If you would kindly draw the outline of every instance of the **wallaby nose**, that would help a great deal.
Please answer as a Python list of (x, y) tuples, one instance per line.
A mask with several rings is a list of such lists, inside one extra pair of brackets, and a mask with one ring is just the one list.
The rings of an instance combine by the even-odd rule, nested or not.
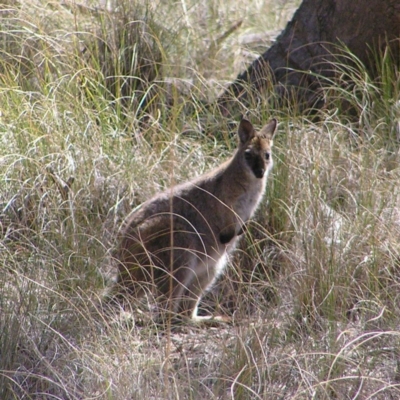
[(255, 176), (260, 179), (263, 178), (263, 177), (265, 173), (265, 169), (263, 168), (261, 169), (257, 169), (255, 172)]

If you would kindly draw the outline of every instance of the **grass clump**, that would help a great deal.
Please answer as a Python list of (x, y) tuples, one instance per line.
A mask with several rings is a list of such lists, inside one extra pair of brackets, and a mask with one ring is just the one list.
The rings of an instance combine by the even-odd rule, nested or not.
[[(260, 2), (184, 2), (139, 8), (123, 2), (108, 10), (98, 4), (51, 3), (38, 1), (1, 5), (0, 104), (0, 395), (1, 399), (104, 399), (179, 398), (266, 399), (398, 398), (399, 390), (399, 226), (398, 93), (399, 79), (395, 62), (386, 54), (376, 56), (382, 80), (370, 80), (364, 67), (356, 62), (340, 76), (353, 79), (333, 80), (325, 92), (327, 103), (316, 119), (294, 113), (295, 108), (275, 110), (273, 97), (247, 107), (248, 117), (258, 126), (274, 115), (281, 121), (275, 144), (275, 163), (266, 198), (224, 277), (204, 301), (202, 308), (233, 315), (235, 325), (216, 328), (185, 327), (176, 332), (161, 332), (149, 317), (139, 324), (140, 315), (133, 304), (133, 322), (117, 311), (103, 311), (103, 299), (113, 280), (111, 253), (120, 224), (131, 209), (155, 193), (220, 164), (236, 148), (227, 126), (237, 121), (228, 121), (209, 105), (226, 81), (232, 79), (258, 50), (243, 38), (253, 32), (278, 31), (297, 3), (263, 2), (270, 13), (262, 13)], [(344, 96), (356, 113), (350, 117), (341, 106)]]
[(82, 78), (85, 93), (91, 101), (95, 101), (99, 95), (120, 110), (124, 111), (120, 116), (132, 111), (138, 119), (143, 114), (159, 108), (163, 100), (158, 97), (164, 97), (161, 83), (163, 75), (162, 67), (166, 58), (164, 54), (167, 50), (167, 40), (168, 32), (156, 23), (149, 4), (141, 5), (136, 2), (121, 2), (118, 8), (110, 12), (104, 11), (94, 19), (94, 35), (85, 35), (83, 52), (87, 65), (83, 74)]

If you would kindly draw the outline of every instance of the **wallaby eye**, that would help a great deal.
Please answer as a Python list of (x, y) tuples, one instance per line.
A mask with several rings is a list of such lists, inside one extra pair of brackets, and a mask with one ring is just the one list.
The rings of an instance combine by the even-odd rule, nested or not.
[(245, 158), (247, 161), (252, 159), (252, 154), (250, 149), (249, 149), (245, 151), (244, 154)]
[(265, 153), (265, 159), (268, 161), (270, 158), (270, 153), (266, 152), (268, 153)]

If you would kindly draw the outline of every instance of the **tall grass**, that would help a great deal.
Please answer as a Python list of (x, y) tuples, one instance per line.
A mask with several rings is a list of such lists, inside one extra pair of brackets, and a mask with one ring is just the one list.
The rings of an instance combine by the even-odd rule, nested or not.
[(366, 68), (353, 57), (351, 63), (337, 62), (338, 75), (325, 90), (326, 105), (317, 119), (295, 113), (296, 107), (276, 110), (273, 95), (245, 110), (257, 126), (274, 115), (281, 121), (275, 145), (275, 166), (269, 183), (266, 199), (222, 279), (203, 301), (202, 308), (233, 315), (234, 325), (215, 328), (186, 327), (177, 332), (162, 332), (132, 305), (132, 321), (120, 310), (103, 310), (103, 297), (112, 285), (114, 272), (111, 254), (119, 225), (131, 209), (158, 191), (217, 166), (236, 148), (229, 121), (209, 105), (223, 86), (256, 55), (260, 44), (249, 45), (248, 34), (279, 31), (298, 4), (287, 2), (247, 2), (217, 1), (205, 3), (188, 1), (140, 4), (122, 1), (114, 13), (97, 5), (35, 1), (1, 5), (0, 36), (0, 227), (0, 393), (1, 399), (200, 399), (268, 399), (397, 398), (399, 394), (399, 258), (400, 230), (398, 140), (400, 115), (398, 66), (388, 53), (375, 55), (380, 78), (372, 80)]

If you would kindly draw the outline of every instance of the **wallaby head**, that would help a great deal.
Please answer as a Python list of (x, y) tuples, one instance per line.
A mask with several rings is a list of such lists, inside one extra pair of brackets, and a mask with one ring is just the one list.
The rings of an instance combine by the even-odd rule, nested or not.
[(247, 119), (242, 119), (239, 125), (238, 132), (240, 142), (238, 151), (243, 157), (246, 165), (255, 177), (259, 179), (262, 179), (267, 171), (272, 167), (271, 149), (273, 144), (273, 139), (277, 124), (276, 119), (273, 119), (258, 132), (256, 132), (251, 123)]

